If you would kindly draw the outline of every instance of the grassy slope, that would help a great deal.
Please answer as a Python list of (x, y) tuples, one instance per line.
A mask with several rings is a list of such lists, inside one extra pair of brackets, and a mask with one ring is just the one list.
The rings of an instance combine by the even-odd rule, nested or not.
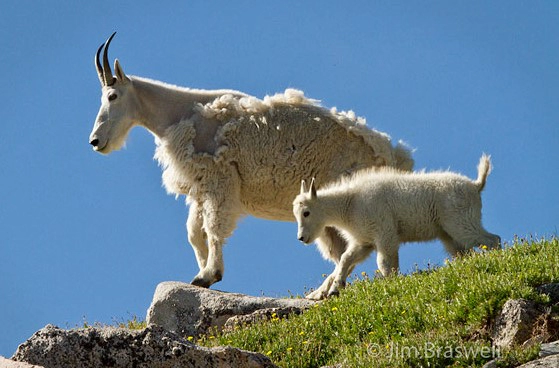
[(205, 345), (229, 345), (266, 354), (278, 365), (284, 367), (317, 367), (339, 363), (349, 367), (448, 366), (480, 366), (494, 356), (503, 358), (503, 365), (511, 365), (530, 358), (537, 353), (537, 348), (502, 351), (491, 348), (489, 325), (506, 300), (512, 298), (526, 298), (548, 303), (547, 297), (536, 292), (533, 287), (550, 282), (559, 282), (559, 240), (528, 241), (519, 240), (505, 250), (471, 254), (430, 272), (422, 272), (407, 276), (354, 280), (339, 296), (319, 304), (302, 315), (285, 320), (278, 319), (237, 330), (232, 333), (201, 338), (198, 343)]

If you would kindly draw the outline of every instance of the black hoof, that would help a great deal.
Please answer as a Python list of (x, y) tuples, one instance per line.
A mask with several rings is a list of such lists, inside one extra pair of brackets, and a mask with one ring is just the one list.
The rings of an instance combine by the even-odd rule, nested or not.
[(200, 277), (195, 277), (191, 282), (192, 285), (201, 287), (206, 288), (208, 288), (213, 284), (222, 280), (222, 273), (218, 271), (214, 274), (213, 280), (212, 281), (208, 281)]
[(209, 285), (210, 287), (212, 283), (207, 281), (202, 278), (195, 277), (191, 282), (192, 285), (205, 288), (209, 288)]
[(219, 271), (217, 271), (214, 276), (214, 283), (221, 281), (223, 276), (221, 272)]
[(336, 291), (329, 292), (327, 296), (328, 298), (333, 297), (338, 297), (340, 293), (337, 289)]

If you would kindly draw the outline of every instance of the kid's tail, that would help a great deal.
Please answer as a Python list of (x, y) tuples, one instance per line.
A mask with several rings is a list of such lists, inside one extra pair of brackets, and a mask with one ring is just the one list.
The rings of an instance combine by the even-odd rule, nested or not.
[(475, 180), (475, 184), (478, 188), (479, 193), (483, 190), (486, 183), (486, 180), (488, 176), (491, 171), (492, 167), (490, 159), (490, 155), (483, 154), (480, 159), (478, 166), (478, 176), (476, 182)]

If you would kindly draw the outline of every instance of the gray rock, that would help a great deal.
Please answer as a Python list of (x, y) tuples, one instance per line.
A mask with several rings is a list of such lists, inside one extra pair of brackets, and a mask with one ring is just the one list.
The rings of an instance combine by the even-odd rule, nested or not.
[(559, 354), (559, 340), (553, 342), (541, 344), (540, 352), (539, 355), (540, 357), (544, 357), (552, 355), (556, 355)]
[(257, 322), (260, 322), (274, 319), (278, 319), (278, 320), (286, 318), (291, 315), (303, 313), (302, 312), (301, 308), (289, 307), (282, 308), (272, 308), (260, 309), (253, 312), (249, 314), (243, 315), (238, 315), (228, 318), (223, 327), (223, 331), (227, 332), (232, 331), (237, 327), (247, 326)]
[(522, 365), (516, 368), (555, 368), (559, 367), (559, 355), (552, 355), (532, 361), (531, 361)]
[(275, 308), (290, 308), (295, 312), (299, 312), (312, 306), (315, 302), (304, 299), (280, 299), (265, 297), (254, 297), (241, 294), (229, 293), (203, 288), (180, 282), (162, 282), (157, 287), (151, 305), (148, 310), (146, 320), (148, 324), (162, 327), (166, 330), (186, 336), (197, 337), (208, 333), (211, 328), (221, 329), (231, 317), (251, 314), (257, 310)]
[(261, 354), (249, 352), (235, 348), (229, 347), (206, 348), (197, 346), (175, 334), (155, 326), (136, 331), (120, 328), (112, 327), (63, 330), (51, 325), (47, 326), (35, 333), (29, 340), (19, 346), (12, 359), (17, 361), (40, 365), (46, 368), (91, 368), (108, 367), (123, 368), (127, 367), (148, 368), (201, 367), (241, 367), (254, 368), (275, 367), (268, 357)]
[(516, 300), (508, 300), (503, 307), (502, 311), (496, 320), (493, 333), (493, 345), (500, 347), (509, 347), (513, 345), (519, 345), (531, 338), (533, 333), (534, 327), (537, 320), (541, 313), (534, 302), (521, 299)]
[(498, 366), (498, 359), (494, 359), (486, 363), (481, 367), (483, 368), (497, 368)]
[(5, 357), (0, 356), (0, 368), (44, 368), (42, 367), (37, 365), (33, 365), (23, 362), (17, 362), (9, 359), (3, 358)]

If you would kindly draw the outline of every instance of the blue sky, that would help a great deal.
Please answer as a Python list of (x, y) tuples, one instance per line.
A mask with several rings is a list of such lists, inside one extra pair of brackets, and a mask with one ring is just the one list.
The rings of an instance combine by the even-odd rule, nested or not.
[[(161, 187), (161, 170), (153, 160), (153, 137), (139, 127), (131, 132), (126, 149), (105, 157), (92, 151), (87, 140), (100, 104), (100, 87), (93, 63), (95, 49), (114, 31), (119, 31), (111, 46), (110, 59), (118, 57), (127, 73), (194, 88), (233, 88), (259, 97), (297, 87), (326, 106), (353, 111), (367, 118), (368, 126), (402, 139), (415, 148), (416, 169), (452, 169), (472, 177), (481, 152), (492, 154), (494, 170), (483, 193), (485, 228), (510, 242), (515, 236), (549, 236), (557, 233), (558, 220), (559, 64), (559, 1), (354, 1), (210, 2), (178, 1), (160, 2), (136, 1), (63, 2), (3, 1), (0, 7), (0, 80), (0, 111), (2, 115), (0, 145), (0, 355), (10, 356), (21, 342), (48, 323), (71, 328), (86, 321), (110, 323), (136, 315), (143, 319), (157, 283), (168, 280), (190, 281), (198, 269), (184, 229), (187, 210), (183, 199), (176, 200)], [(296, 224), (244, 218), (225, 248), (225, 276), (214, 288), (257, 295), (282, 296), (301, 293), (322, 283), (322, 274), (332, 272), (332, 265), (322, 260), (314, 246), (305, 247), (296, 240)], [(446, 256), (439, 242), (405, 245), (401, 251), (402, 271), (442, 263)], [(373, 256), (357, 270), (373, 274), (376, 266)]]

